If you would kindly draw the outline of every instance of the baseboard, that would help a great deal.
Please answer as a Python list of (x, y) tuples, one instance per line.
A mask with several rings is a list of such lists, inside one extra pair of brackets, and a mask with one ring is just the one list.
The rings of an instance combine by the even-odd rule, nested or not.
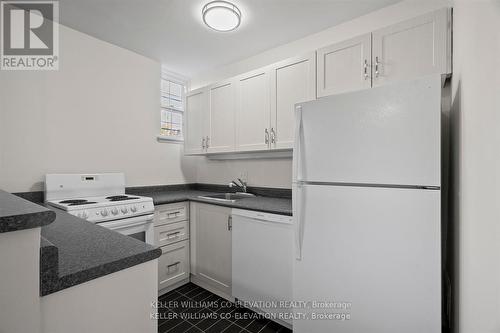
[(169, 286), (158, 291), (158, 297), (159, 297), (169, 292), (186, 284), (190, 282), (190, 280), (191, 279), (187, 278), (183, 280), (175, 283)]
[(203, 288), (227, 300), (233, 302), (235, 301), (234, 297), (223, 292), (209, 284), (204, 281), (200, 279), (195, 275), (191, 275), (191, 282), (198, 286)]

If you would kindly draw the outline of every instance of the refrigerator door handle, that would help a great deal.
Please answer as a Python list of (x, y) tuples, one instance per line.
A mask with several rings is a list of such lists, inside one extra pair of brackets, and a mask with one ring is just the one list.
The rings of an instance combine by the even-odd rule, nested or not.
[(295, 254), (296, 260), (302, 260), (302, 246), (303, 242), (304, 220), (302, 217), (303, 203), (303, 193), (302, 195), (303, 188), (303, 184), (297, 182), (294, 186), (294, 194), (293, 211), (295, 242)]
[(302, 108), (299, 104), (295, 109), (295, 130), (294, 134), (295, 138), (294, 137), (293, 158), (294, 161), (293, 166), (293, 181), (296, 182), (300, 180), (300, 174), (299, 170), (301, 162), (301, 151), (302, 129)]

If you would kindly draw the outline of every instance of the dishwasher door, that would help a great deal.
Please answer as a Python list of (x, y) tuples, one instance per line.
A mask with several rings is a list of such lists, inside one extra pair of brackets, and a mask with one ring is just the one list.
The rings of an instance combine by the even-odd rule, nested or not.
[(270, 314), (269, 318), (280, 322), (292, 324), (291, 315), (294, 312), (283, 303), (292, 301), (292, 294), (293, 288), (292, 281), (294, 236), (292, 218), (288, 216), (233, 209), (232, 218), (232, 293), (235, 298), (244, 302), (243, 305), (259, 312), (266, 312)]

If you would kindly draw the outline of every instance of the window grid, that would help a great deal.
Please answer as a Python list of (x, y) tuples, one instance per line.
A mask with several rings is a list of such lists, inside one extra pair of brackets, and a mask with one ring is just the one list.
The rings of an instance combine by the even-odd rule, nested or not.
[(186, 89), (185, 83), (170, 78), (162, 75), (161, 82), (161, 111), (160, 132), (160, 136), (164, 138), (176, 140), (182, 140), (183, 138), (184, 103), (185, 87)]

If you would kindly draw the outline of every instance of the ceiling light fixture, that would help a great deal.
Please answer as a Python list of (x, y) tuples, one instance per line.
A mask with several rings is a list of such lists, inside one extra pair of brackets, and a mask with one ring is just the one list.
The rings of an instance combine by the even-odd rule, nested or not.
[(202, 11), (202, 15), (204, 23), (210, 28), (220, 32), (226, 32), (234, 30), (240, 25), (241, 21), (241, 12), (238, 7), (231, 3), (227, 1), (218, 0), (216, 1), (212, 1), (208, 3), (203, 7)]

